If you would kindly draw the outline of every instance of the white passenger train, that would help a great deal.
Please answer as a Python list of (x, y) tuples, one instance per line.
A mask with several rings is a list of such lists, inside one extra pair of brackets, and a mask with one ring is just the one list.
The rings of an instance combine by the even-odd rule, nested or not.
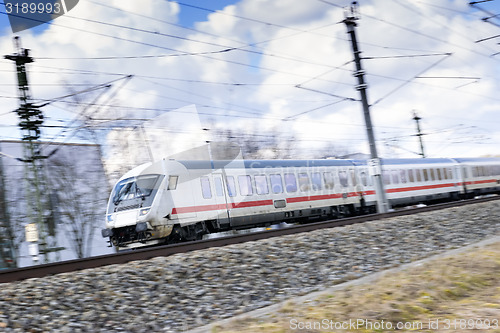
[[(125, 174), (114, 187), (109, 201), (106, 218), (106, 229), (101, 230), (103, 237), (108, 237), (111, 244), (121, 249), (199, 239), (206, 233), (271, 225), (282, 222), (305, 221), (327, 217), (339, 217), (376, 211), (375, 193), (367, 160), (246, 160), (224, 161), (188, 161), (162, 160), (139, 166)], [(453, 199), (485, 193), (500, 192), (500, 158), (446, 159), (382, 159), (382, 175), (390, 205), (406, 205), (445, 199)]]

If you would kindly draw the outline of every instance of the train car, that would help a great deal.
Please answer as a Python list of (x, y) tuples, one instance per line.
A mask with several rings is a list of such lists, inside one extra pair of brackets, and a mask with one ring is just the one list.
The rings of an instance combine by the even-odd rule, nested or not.
[[(102, 232), (103, 237), (109, 237), (110, 244), (122, 249), (200, 239), (207, 233), (263, 226), (284, 222), (306, 222), (327, 217), (337, 217), (374, 212), (377, 203), (367, 160), (259, 160), (201, 161), (165, 160), (145, 164), (130, 171), (121, 178), (114, 188), (109, 201), (106, 218), (106, 228)], [(467, 193), (486, 193), (500, 190), (500, 159), (463, 160), (457, 159), (382, 159), (382, 176), (387, 195), (391, 205), (401, 205), (446, 199), (456, 199)]]
[(461, 184), (463, 188), (463, 193), (469, 197), (487, 193), (497, 192), (500, 188), (500, 158), (456, 158), (455, 160), (460, 166), (461, 180)]
[(437, 158), (427, 158), (425, 159), (391, 159), (383, 160), (383, 170), (382, 177), (387, 196), (391, 205), (403, 205), (447, 199), (458, 199), (461, 192), (460, 182), (460, 176), (456, 171), (457, 162), (451, 159)]

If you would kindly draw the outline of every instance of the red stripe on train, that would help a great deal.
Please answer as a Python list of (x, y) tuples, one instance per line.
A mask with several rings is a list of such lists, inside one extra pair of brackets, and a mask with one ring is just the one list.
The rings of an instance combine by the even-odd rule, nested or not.
[(450, 183), (446, 184), (442, 184), (428, 185), (421, 186), (407, 187), (401, 188), (387, 189), (386, 192), (389, 193), (394, 193), (412, 191), (421, 190), (434, 189), (439, 188), (454, 187), (456, 183)]
[(258, 201), (254, 201), (234, 203), (222, 204), (207, 205), (184, 207), (172, 208), (172, 214), (178, 214), (200, 212), (218, 210), (241, 208), (255, 207), (258, 206), (273, 205), (273, 200), (262, 200)]
[[(200, 212), (218, 210), (241, 208), (245, 208), (261, 206), (273, 205), (273, 200), (260, 200), (258, 201), (252, 201), (235, 203), (221, 204), (196, 206), (173, 208), (172, 214), (176, 214)], [(286, 198), (286, 203), (294, 203), (312, 201), (334, 199), (339, 199), (343, 197), (342, 193), (330, 194), (298, 197)], [(439, 184), (418, 186), (388, 189), (385, 191), (388, 193), (396, 193), (413, 191), (442, 188), (454, 187), (456, 183), (448, 183), (446, 184)], [(351, 192), (347, 193), (347, 197), (355, 197), (361, 194), (364, 195), (375, 195), (375, 190), (370, 190), (368, 191), (364, 191), (360, 193), (356, 192)], [(482, 180), (480, 181), (465, 182), (466, 185), (478, 184), (495, 183), (498, 181), (496, 180)], [(464, 183), (457, 183), (456, 185), (460, 186)]]

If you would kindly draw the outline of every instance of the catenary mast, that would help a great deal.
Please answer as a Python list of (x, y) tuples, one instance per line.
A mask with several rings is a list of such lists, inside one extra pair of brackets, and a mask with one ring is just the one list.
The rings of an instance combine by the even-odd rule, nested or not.
[(22, 137), (24, 152), (24, 158), (19, 160), (25, 163), (26, 197), (26, 212), (29, 223), (27, 227), (27, 239), (30, 243), (30, 253), (34, 261), (38, 261), (38, 253), (40, 252), (44, 257), (45, 262), (49, 262), (48, 255), (50, 250), (47, 244), (49, 213), (45, 204), (45, 200), (42, 196), (44, 185), (43, 178), (43, 161), (46, 157), (41, 154), (39, 141), (41, 134), (40, 128), (43, 123), (44, 118), (39, 106), (34, 105), (31, 97), (26, 70), (26, 64), (32, 63), (34, 60), (29, 54), (29, 50), (21, 48), (21, 43), (19, 37), (14, 37), (15, 48), (17, 53), (5, 56), (6, 59), (14, 61), (16, 65), (20, 106), (16, 111), (20, 119), (19, 125), (22, 131)]
[(361, 65), (360, 53), (357, 42), (355, 28), (357, 25), (356, 21), (358, 20), (357, 13), (357, 2), (353, 2), (351, 6), (350, 11), (346, 12), (346, 16), (343, 22), (346, 24), (349, 36), (350, 36), (356, 68), (354, 75), (358, 80), (358, 84), (355, 88), (360, 92), (366, 128), (370, 148), (371, 158), (369, 162), (369, 168), (375, 188), (377, 199), (377, 206), (379, 214), (387, 212), (390, 208), (384, 188), (382, 179), (382, 175), (380, 159), (378, 156), (372, 123), (371, 119), (367, 94), (367, 85), (364, 80), (364, 72)]

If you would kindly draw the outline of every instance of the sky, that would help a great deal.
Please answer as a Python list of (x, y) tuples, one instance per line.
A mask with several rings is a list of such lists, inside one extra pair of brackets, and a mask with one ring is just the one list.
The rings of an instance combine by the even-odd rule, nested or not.
[[(197, 108), (200, 123), (207, 133), (230, 129), (236, 137), (248, 131), (258, 133), (257, 141), (273, 135), (292, 135), (299, 150), (295, 158), (309, 158), (327, 147), (333, 152), (369, 153), (359, 92), (355, 88), (353, 57), (344, 19), (350, 0), (215, 0), (211, 1), (121, 0), (81, 0), (73, 10), (51, 22), (19, 33), (24, 48), (30, 49), (35, 62), (28, 65), (32, 97), (39, 104), (50, 103), (43, 107), (45, 118), (43, 136), (44, 141), (77, 142), (93, 137), (85, 129), (92, 124), (102, 144), (111, 146), (134, 127), (169, 115), (161, 126), (167, 139), (182, 135), (186, 146), (201, 139), (188, 123), (193, 121), (178, 109), (193, 105)], [(500, 155), (500, 53), (500, 38), (490, 38), (500, 34), (500, 19), (483, 20), (489, 13), (500, 14), (500, 0), (494, 0), (478, 4), (482, 11), (463, 0), (360, 0), (356, 30), (368, 87), (368, 97), (380, 157), (390, 158), (418, 157), (419, 147), (413, 111), (420, 117), (426, 156), (431, 157), (468, 157)], [(17, 115), (13, 112), (18, 106), (15, 68), (11, 61), (0, 58), (0, 141), (19, 138)], [(5, 55), (14, 53), (12, 32), (4, 8), (0, 4), (0, 49)]]

